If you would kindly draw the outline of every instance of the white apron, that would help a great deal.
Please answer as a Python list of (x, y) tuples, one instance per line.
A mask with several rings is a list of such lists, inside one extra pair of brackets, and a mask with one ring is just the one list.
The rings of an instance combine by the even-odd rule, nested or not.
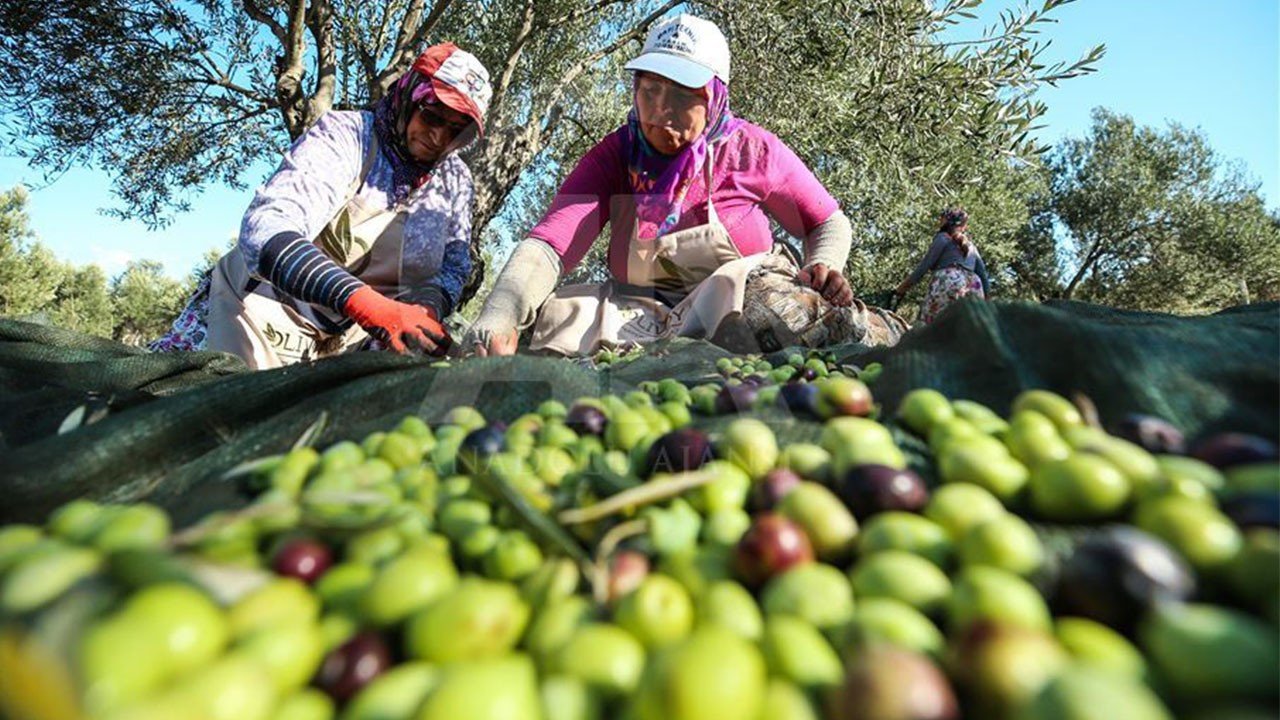
[[(648, 343), (673, 336), (712, 337), (725, 319), (742, 313), (748, 274), (771, 254), (763, 253), (743, 257), (718, 218), (711, 200), (713, 155), (710, 147), (705, 165), (708, 223), (647, 240), (639, 239), (637, 226), (633, 226), (627, 249), (625, 282), (614, 280), (603, 282), (559, 287), (543, 305), (534, 324), (530, 347), (532, 351), (549, 351), (570, 356), (588, 356), (606, 347)], [(658, 299), (658, 295), (677, 301), (672, 307)]]

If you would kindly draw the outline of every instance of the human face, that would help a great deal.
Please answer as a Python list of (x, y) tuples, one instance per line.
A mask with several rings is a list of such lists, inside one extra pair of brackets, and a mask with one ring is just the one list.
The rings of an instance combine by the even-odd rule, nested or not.
[(408, 149), (413, 158), (419, 162), (430, 162), (437, 159), (446, 152), (459, 136), (468, 131), (472, 123), (471, 118), (439, 102), (432, 105), (422, 104), (413, 115), (406, 131)]
[(688, 88), (656, 75), (648, 73), (640, 73), (637, 80), (635, 103), (642, 132), (651, 146), (659, 152), (668, 155), (675, 154), (701, 135), (707, 124), (708, 104), (705, 88)]

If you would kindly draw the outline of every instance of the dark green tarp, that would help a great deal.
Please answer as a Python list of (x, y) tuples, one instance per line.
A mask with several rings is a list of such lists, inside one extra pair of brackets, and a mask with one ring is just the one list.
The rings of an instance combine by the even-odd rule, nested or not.
[[(639, 358), (599, 372), (577, 361), (530, 356), (456, 360), (448, 367), (433, 367), (431, 360), (366, 352), (274, 371), (251, 373), (236, 359), (215, 353), (152, 354), (107, 341), (30, 323), (0, 319), (0, 522), (38, 521), (63, 502), (80, 496), (119, 501), (151, 500), (169, 509), (179, 523), (243, 502), (232, 483), (219, 480), (228, 469), (245, 460), (285, 450), (323, 414), (327, 417), (318, 445), (360, 437), (412, 413), (436, 422), (454, 405), (476, 405), (488, 418), (510, 420), (549, 397), (568, 402), (579, 396), (626, 392), (643, 380), (674, 377), (692, 384), (716, 379), (714, 361), (727, 353), (703, 341), (676, 341), (656, 346)], [(911, 332), (896, 349), (871, 349), (856, 344), (833, 348), (841, 361), (860, 365), (879, 360), (885, 368), (872, 390), (889, 411), (908, 389), (929, 385), (950, 396), (978, 400), (1004, 414), (1016, 393), (1035, 386), (1092, 397), (1105, 426), (1132, 411), (1162, 415), (1192, 437), (1220, 430), (1242, 430), (1274, 438), (1280, 433), (1280, 304), (1250, 305), (1199, 318), (1127, 312), (1074, 303), (1037, 304), (965, 301), (951, 308), (935, 325)], [(772, 416), (784, 440), (816, 437), (817, 424)]]

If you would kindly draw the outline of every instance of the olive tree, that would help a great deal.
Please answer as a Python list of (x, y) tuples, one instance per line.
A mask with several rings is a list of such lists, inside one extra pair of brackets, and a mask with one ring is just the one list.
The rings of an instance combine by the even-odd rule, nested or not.
[(1236, 164), (1227, 163), (1213, 151), (1203, 133), (1174, 123), (1163, 129), (1139, 126), (1132, 118), (1099, 108), (1094, 111), (1092, 126), (1083, 137), (1064, 139), (1046, 158), (1051, 179), (1047, 204), (1033, 222), (1042, 243), (1049, 237), (1062, 240), (1061, 296), (1130, 308), (1192, 312), (1212, 310), (1250, 300), (1275, 299), (1280, 293), (1280, 233), (1275, 215), (1268, 212), (1254, 182)]

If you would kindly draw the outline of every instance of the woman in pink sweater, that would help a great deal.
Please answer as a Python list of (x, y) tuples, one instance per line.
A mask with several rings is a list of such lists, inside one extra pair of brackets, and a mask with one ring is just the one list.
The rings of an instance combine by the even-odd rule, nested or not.
[[(803, 162), (773, 134), (732, 114), (728, 108), (729, 52), (725, 38), (713, 23), (681, 14), (654, 27), (641, 54), (626, 67), (634, 72), (634, 103), (626, 124), (609, 134), (581, 159), (559, 190), (545, 216), (516, 247), (463, 345), (482, 355), (514, 353), (519, 331), (533, 325), (530, 349), (585, 356), (603, 347), (640, 343), (675, 335), (724, 338), (732, 326), (744, 326), (747, 337), (760, 333), (746, 285), (765, 275), (785, 274), (786, 284), (810, 289), (802, 313), (763, 311), (786, 330), (803, 332), (829, 319), (833, 305), (848, 316), (876, 314), (857, 301), (842, 272), (852, 242), (852, 227), (835, 200)], [(559, 279), (582, 260), (607, 223), (609, 227), (607, 258), (610, 282), (554, 288)], [(805, 255), (802, 265), (774, 249), (770, 218), (789, 234), (804, 239)], [(897, 334), (870, 333), (842, 339), (895, 342)], [(806, 338), (787, 336), (787, 344)]]

